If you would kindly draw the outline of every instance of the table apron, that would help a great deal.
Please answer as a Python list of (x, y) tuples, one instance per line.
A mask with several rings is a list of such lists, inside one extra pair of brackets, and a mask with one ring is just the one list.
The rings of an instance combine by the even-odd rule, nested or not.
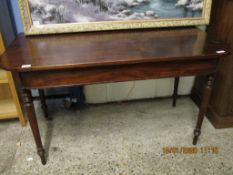
[(207, 74), (215, 72), (217, 64), (216, 60), (199, 60), (195, 61), (181, 61), (171, 62), (151, 63), (135, 64), (125, 65), (118, 65), (97, 67), (81, 68), (64, 69), (56, 70), (43, 70), (22, 72), (19, 74), (23, 87), (27, 89), (39, 88), (48, 88), (69, 86), (93, 84), (113, 82), (118, 82), (136, 80), (140, 80), (160, 78), (170, 77), (185, 76)]

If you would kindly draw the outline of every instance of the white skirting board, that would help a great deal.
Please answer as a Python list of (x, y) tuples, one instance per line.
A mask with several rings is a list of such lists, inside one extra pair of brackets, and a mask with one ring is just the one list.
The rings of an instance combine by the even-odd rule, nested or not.
[[(173, 91), (174, 83), (174, 78), (167, 78), (163, 79), (150, 80), (134, 81), (116, 83), (112, 83), (92, 85), (85, 86), (85, 90), (86, 100), (87, 103), (104, 103), (108, 102), (121, 101), (137, 99), (142, 99), (158, 97), (168, 96), (172, 95)], [(181, 77), (179, 85), (178, 95), (189, 95), (192, 88), (194, 80), (194, 77)]]

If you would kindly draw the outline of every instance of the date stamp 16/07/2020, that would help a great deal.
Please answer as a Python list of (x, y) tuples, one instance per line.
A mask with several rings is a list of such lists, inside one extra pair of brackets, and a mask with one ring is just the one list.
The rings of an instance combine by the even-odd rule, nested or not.
[(219, 154), (219, 147), (213, 146), (194, 147), (181, 147), (167, 146), (169, 147), (164, 147), (162, 148), (162, 152), (165, 154)]

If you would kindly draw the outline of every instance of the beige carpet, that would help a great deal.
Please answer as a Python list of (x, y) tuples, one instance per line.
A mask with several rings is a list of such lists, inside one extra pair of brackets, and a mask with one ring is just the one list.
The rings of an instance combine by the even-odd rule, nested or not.
[[(148, 175), (152, 174), (161, 175), (173, 174), (182, 175), (205, 175), (209, 174), (214, 175), (233, 175), (233, 129), (227, 129), (217, 130), (212, 127), (208, 120), (204, 120), (202, 134), (196, 148), (199, 151), (195, 154), (176, 153), (178, 154), (167, 154), (163, 152), (163, 148), (167, 147), (188, 148), (192, 147), (192, 137), (196, 119), (197, 108), (188, 98), (178, 99), (178, 104), (176, 108), (171, 108), (171, 100), (159, 100), (123, 103), (115, 104), (92, 106), (80, 112), (75, 110), (67, 111), (63, 108), (61, 101), (49, 101), (49, 113), (55, 119), (49, 122), (44, 119), (39, 104), (36, 102), (36, 106), (42, 139), (49, 154), (47, 165), (41, 165), (40, 160), (36, 153), (35, 145), (29, 125), (25, 129), (21, 129), (17, 121), (0, 122), (0, 174), (15, 175), (40, 175), (53, 174), (58, 175), (62, 174), (107, 175)], [(208, 147), (217, 147), (219, 154), (214, 154), (211, 150), (204, 153), (199, 150)]]

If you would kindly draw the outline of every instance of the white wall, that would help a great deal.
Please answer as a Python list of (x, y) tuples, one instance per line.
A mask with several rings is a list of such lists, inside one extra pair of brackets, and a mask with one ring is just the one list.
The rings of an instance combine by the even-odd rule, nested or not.
[[(173, 91), (174, 82), (174, 78), (164, 78), (166, 79), (149, 80), (135, 81), (116, 83), (111, 83), (85, 86), (85, 91), (86, 99), (88, 103), (101, 103), (117, 101), (121, 101), (135, 99), (139, 99), (159, 97), (168, 96), (172, 95)], [(181, 95), (186, 95), (190, 93), (194, 81), (194, 77), (181, 77), (181, 79), (179, 85), (179, 89), (178, 93)]]

